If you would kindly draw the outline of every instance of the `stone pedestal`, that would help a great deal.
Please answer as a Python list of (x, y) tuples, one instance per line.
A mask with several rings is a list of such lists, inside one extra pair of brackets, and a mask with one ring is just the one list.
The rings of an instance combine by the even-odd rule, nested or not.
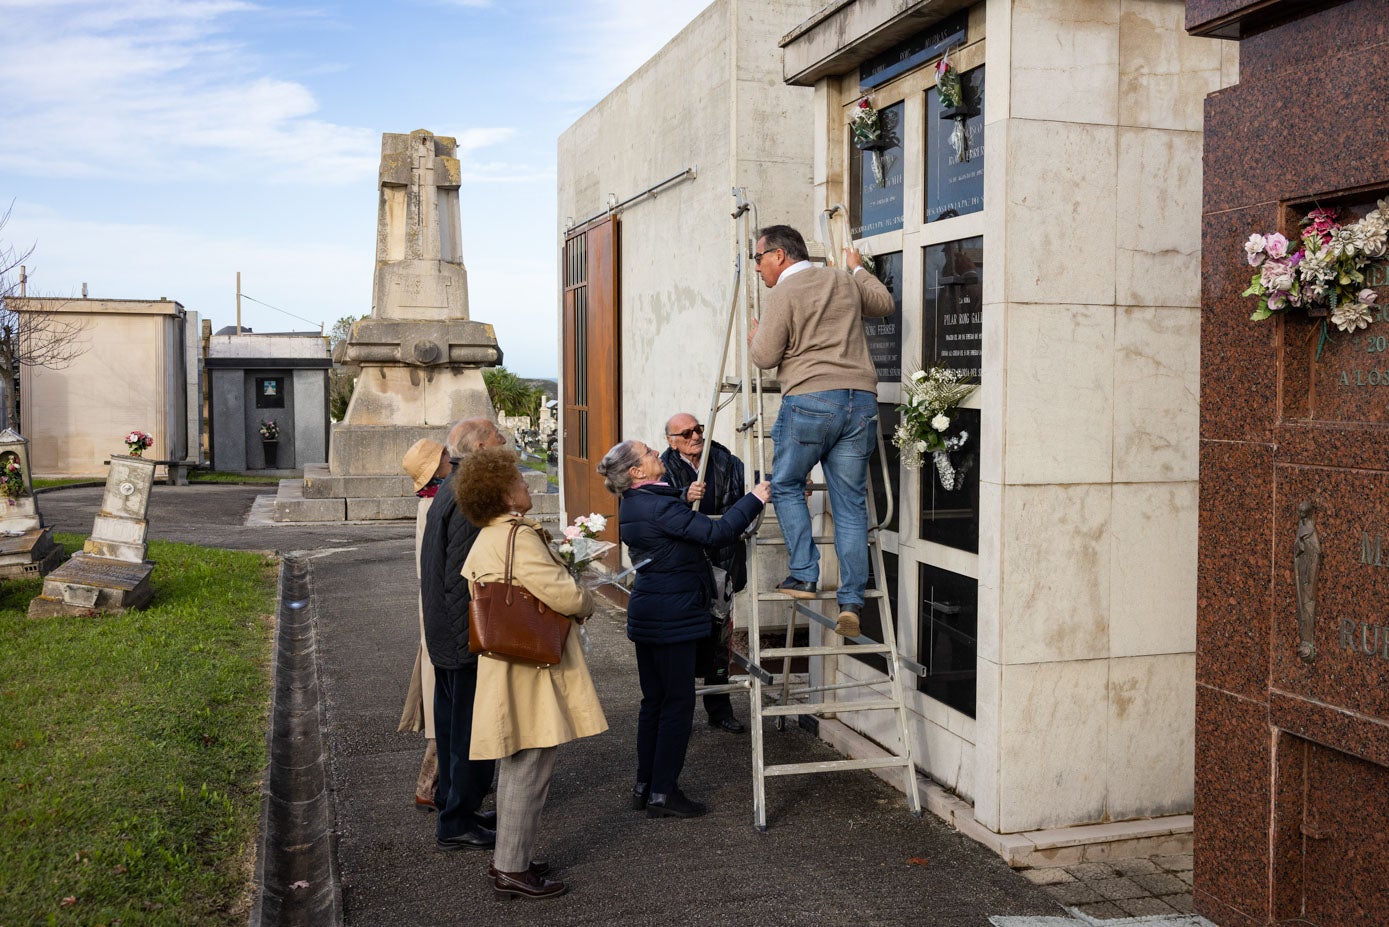
[(145, 560), (147, 523), (146, 515), (155, 466), (152, 461), (130, 456), (113, 456), (101, 508), (95, 519), (92, 533), (83, 550), (46, 577), (42, 593), (30, 602), (29, 617), (47, 617), (57, 615), (89, 616), (104, 613), (116, 613), (144, 607), (153, 596), (150, 580), (154, 564)]
[(62, 553), (53, 540), (51, 528), (44, 526), (33, 491), (27, 439), (7, 427), (0, 435), (0, 473), (5, 474), (8, 493), (0, 502), (0, 579), (29, 579), (47, 574), (61, 561)]
[[(1385, 6), (1373, 0), (1328, 4), (1189, 1), (1186, 26), (1194, 32), (1238, 38), (1240, 82), (1206, 100), (1202, 255), (1200, 519), (1196, 691), (1195, 909), (1222, 927), (1296, 924), (1318, 927), (1380, 927), (1389, 915), (1389, 563), (1389, 377), (1384, 360), (1389, 267), (1382, 263), (1364, 281), (1379, 294), (1370, 327), (1350, 334), (1334, 330), (1319, 351), (1321, 320), (1296, 307), (1268, 321), (1251, 322), (1252, 301), (1240, 295), (1251, 281), (1242, 246), (1252, 233), (1280, 232), (1296, 244), (1304, 217), (1314, 208), (1339, 207), (1352, 222), (1389, 195), (1389, 122), (1382, 107), (1389, 71), (1382, 53)], [(1254, 142), (1307, 123), (1327, 126), (1326, 139), (1280, 148), (1272, 159), (1250, 157)], [(1381, 140), (1362, 148), (1351, 139)]]
[(417, 501), (400, 467), (406, 450), (422, 436), (443, 443), (449, 427), (459, 419), (494, 415), (480, 369), (501, 363), (502, 357), (492, 326), (468, 319), (467, 277), (460, 246), (459, 170), (454, 140), (419, 130), (408, 135), (383, 135), (373, 314), (355, 324), (339, 360), (360, 368), (345, 420), (333, 427), (327, 468), (306, 467), (303, 481), (285, 481), (275, 499), (274, 516), (279, 523), (415, 518)]
[(62, 552), (52, 539), (51, 527), (42, 527), (20, 532), (16, 534), (7, 533), (0, 537), (0, 579), (31, 578), (46, 575), (61, 561)]

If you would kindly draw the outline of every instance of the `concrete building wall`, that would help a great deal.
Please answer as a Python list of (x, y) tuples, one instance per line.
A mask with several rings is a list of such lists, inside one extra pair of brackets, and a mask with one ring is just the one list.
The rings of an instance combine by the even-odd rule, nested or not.
[(240, 369), (214, 369), (208, 371), (210, 377), (211, 453), (213, 467), (218, 470), (234, 472), (247, 470), (248, 438), (244, 420), (244, 371)]
[[(643, 66), (560, 136), (558, 158), (558, 217), (578, 222), (603, 212), (611, 193), (619, 202), (695, 164), (698, 174), (622, 211), (619, 226), (621, 330), (622, 434), (664, 447), (663, 426), (670, 414), (685, 409), (704, 417), (716, 376), (732, 294), (734, 239), (732, 187), (746, 186), (764, 221), (808, 222), (812, 126), (809, 114), (811, 91), (782, 85), (777, 38), (812, 10), (814, 0), (782, 0), (760, 3), (717, 0)], [(725, 420), (715, 437), (732, 445), (732, 425)]]
[(126, 453), (123, 436), (135, 429), (152, 435), (156, 443), (145, 455), (163, 459), (182, 459), (187, 443), (187, 424), (182, 305), (168, 300), (30, 299), (30, 305), (80, 319), (86, 327), (77, 337), (86, 350), (63, 368), (24, 367), (21, 372), (21, 419), (25, 435), (30, 438), (35, 475), (43, 477), (106, 475), (105, 461), (114, 453)]
[(293, 370), (292, 381), (292, 392), (294, 404), (294, 467), (299, 468), (314, 463), (326, 463), (328, 458), (327, 432), (323, 425), (328, 419), (327, 392), (327, 370)]

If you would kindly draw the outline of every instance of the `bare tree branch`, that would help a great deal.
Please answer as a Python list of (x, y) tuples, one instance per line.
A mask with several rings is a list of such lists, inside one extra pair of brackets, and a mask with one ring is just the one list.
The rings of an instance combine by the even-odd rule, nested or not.
[(0, 388), (5, 396), (9, 421), (14, 428), (19, 427), (14, 381), (23, 366), (64, 369), (90, 348), (82, 336), (90, 324), (85, 319), (62, 311), (66, 304), (54, 300), (30, 296), (16, 272), (34, 253), (33, 245), (20, 253), (2, 234), (10, 218), (13, 206), (13, 202), (0, 218)]

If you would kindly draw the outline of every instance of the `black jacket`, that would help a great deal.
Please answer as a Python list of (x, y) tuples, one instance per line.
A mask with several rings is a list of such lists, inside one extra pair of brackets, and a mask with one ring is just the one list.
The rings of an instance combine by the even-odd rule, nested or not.
[[(744, 468), (741, 460), (720, 443), (711, 441), (705, 475), (706, 492), (698, 511), (707, 515), (724, 515), (744, 494)], [(730, 574), (734, 592), (741, 591), (747, 584), (746, 547), (742, 539), (707, 551), (712, 564)], [(660, 455), (665, 468), (666, 482), (683, 493), (697, 477), (695, 469), (672, 447)]]
[(433, 503), (429, 508), (421, 544), (420, 580), (425, 642), (432, 666), (444, 669), (458, 669), (476, 662), (477, 657), (468, 650), (470, 592), (468, 583), (461, 573), (463, 565), (480, 530), (459, 512), (454, 491), (454, 478), (452, 473), (440, 486)]
[(668, 644), (700, 639), (709, 635), (713, 582), (704, 548), (725, 545), (752, 524), (762, 508), (762, 502), (751, 492), (740, 499), (717, 521), (694, 511), (681, 499), (680, 491), (665, 485), (653, 484), (625, 491), (619, 513), (620, 539), (628, 546), (631, 562), (638, 563), (649, 558), (652, 562), (638, 571), (627, 609), (627, 633), (630, 640), (643, 643)]

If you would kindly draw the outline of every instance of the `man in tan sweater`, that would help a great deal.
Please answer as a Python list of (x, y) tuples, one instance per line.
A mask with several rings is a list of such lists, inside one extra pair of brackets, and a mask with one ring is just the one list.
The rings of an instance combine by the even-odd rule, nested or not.
[(892, 293), (865, 268), (857, 250), (845, 249), (846, 270), (811, 266), (802, 234), (787, 225), (763, 228), (753, 257), (759, 274), (771, 292), (765, 301), (760, 325), (754, 324), (750, 337), (750, 357), (760, 369), (777, 367), (783, 399), (772, 433), (774, 448), (772, 498), (788, 549), (790, 574), (776, 589), (798, 599), (816, 597), (820, 556), (815, 546), (804, 491), (805, 479), (817, 463), (822, 466), (834, 515), (835, 547), (841, 570), (837, 634), (856, 638), (868, 575), (867, 524), (867, 469), (878, 427), (876, 372), (867, 345), (862, 319), (888, 317), (895, 309)]

